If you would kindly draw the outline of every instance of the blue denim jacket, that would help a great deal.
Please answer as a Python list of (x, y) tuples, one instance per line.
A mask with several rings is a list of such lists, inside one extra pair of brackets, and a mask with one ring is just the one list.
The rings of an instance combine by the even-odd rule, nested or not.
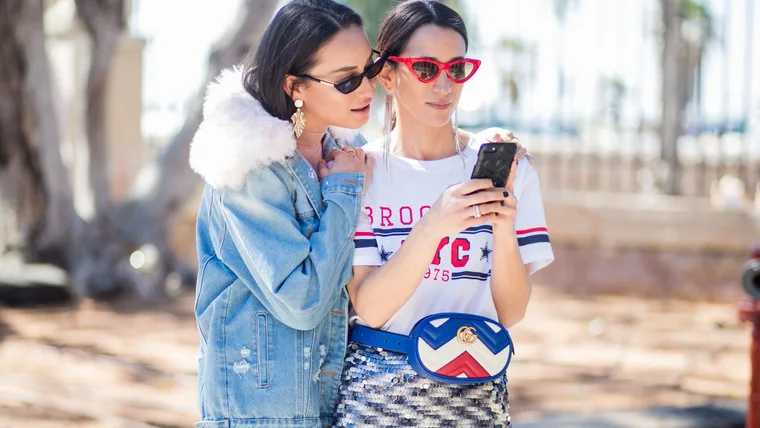
[[(297, 153), (290, 123), (268, 115), (257, 101), (243, 90), (240, 69), (229, 69), (209, 86), (204, 107), (204, 120), (193, 141), (189, 163), (207, 182), (197, 218), (197, 239), (199, 263), (195, 310), (200, 337), (199, 382), (200, 428), (271, 427), (317, 427), (331, 424), (346, 345), (348, 298), (345, 286), (352, 274), (353, 237), (362, 199), (364, 174), (332, 174), (320, 182), (311, 166)], [(323, 141), (324, 152), (343, 144), (362, 145), (364, 140), (357, 135), (331, 129)]]

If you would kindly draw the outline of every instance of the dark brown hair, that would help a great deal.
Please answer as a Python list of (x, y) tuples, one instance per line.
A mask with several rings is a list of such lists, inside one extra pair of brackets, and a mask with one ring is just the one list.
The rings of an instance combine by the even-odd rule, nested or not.
[(292, 100), (284, 90), (284, 82), (287, 75), (305, 75), (314, 66), (318, 50), (340, 31), (354, 25), (362, 27), (362, 19), (357, 13), (348, 7), (332, 0), (295, 0), (288, 3), (278, 11), (262, 35), (258, 47), (251, 51), (244, 63), (243, 85), (248, 93), (258, 100), (268, 113), (282, 120), (288, 120), (296, 110)]
[[(431, 24), (456, 31), (463, 37), (466, 49), (468, 45), (468, 38), (465, 24), (461, 16), (455, 11), (441, 2), (433, 0), (410, 0), (398, 5), (391, 10), (381, 24), (378, 35), (377, 49), (389, 56), (398, 56), (404, 51), (415, 31), (426, 24)], [(390, 66), (395, 66), (395, 62), (389, 62)]]

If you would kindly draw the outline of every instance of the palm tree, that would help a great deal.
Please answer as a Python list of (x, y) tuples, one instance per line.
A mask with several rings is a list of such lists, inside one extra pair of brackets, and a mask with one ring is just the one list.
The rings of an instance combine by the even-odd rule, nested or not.
[(702, 63), (702, 59), (707, 43), (713, 36), (712, 18), (705, 6), (693, 0), (660, 0), (662, 29), (661, 36), (662, 48), (661, 55), (662, 91), (662, 116), (660, 128), (661, 148), (661, 157), (667, 166), (668, 175), (663, 187), (667, 194), (680, 194), (680, 166), (677, 142), (684, 128), (684, 112), (693, 95), (694, 82)]
[[(564, 109), (566, 88), (565, 61), (565, 45), (567, 17), (572, 8), (577, 6), (579, 0), (554, 0), (554, 9), (555, 17), (561, 29), (558, 33), (557, 45), (559, 49), (558, 70), (559, 102), (557, 109), (560, 121), (564, 122)], [(561, 127), (564, 128), (564, 123), (560, 123)]]
[(525, 41), (519, 38), (503, 38), (500, 43), (500, 50), (508, 56), (503, 69), (502, 86), (505, 95), (508, 94), (508, 116), (512, 122), (512, 126), (514, 126), (515, 116), (514, 112), (520, 101), (520, 90), (528, 71), (524, 69), (527, 61), (523, 60), (526, 56), (531, 54), (533, 48), (528, 45)]

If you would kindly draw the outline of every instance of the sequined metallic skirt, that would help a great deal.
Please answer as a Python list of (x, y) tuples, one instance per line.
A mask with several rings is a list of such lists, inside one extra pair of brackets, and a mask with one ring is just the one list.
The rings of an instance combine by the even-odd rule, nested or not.
[(335, 417), (335, 427), (400, 427), (404, 426), (427, 427), (510, 427), (507, 384), (506, 378), (482, 384), (464, 385), (435, 382), (417, 374), (407, 362), (407, 355), (383, 350), (354, 342), (350, 342), (342, 374), (338, 405)]

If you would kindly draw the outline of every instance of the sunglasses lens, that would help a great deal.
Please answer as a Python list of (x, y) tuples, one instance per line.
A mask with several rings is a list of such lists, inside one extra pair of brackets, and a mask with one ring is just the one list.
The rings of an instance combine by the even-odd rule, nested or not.
[(440, 70), (438, 66), (434, 63), (427, 61), (417, 61), (413, 63), (412, 68), (419, 78), (424, 81), (430, 81), (436, 78)]
[(469, 79), (472, 75), (474, 71), (475, 67), (474, 63), (469, 61), (464, 61), (451, 65), (449, 69), (452, 80), (457, 81), (463, 81)]
[(364, 78), (364, 75), (359, 75), (350, 78), (346, 80), (335, 85), (335, 88), (340, 92), (344, 94), (348, 94), (356, 90), (361, 84)]
[(385, 58), (379, 58), (365, 70), (366, 77), (369, 79), (375, 78), (381, 71), (385, 63)]
[(386, 59), (382, 57), (377, 59), (371, 64), (365, 68), (364, 73), (350, 78), (334, 86), (343, 94), (348, 94), (356, 90), (362, 83), (365, 75), (367, 79), (373, 79), (379, 74), (383, 67)]

